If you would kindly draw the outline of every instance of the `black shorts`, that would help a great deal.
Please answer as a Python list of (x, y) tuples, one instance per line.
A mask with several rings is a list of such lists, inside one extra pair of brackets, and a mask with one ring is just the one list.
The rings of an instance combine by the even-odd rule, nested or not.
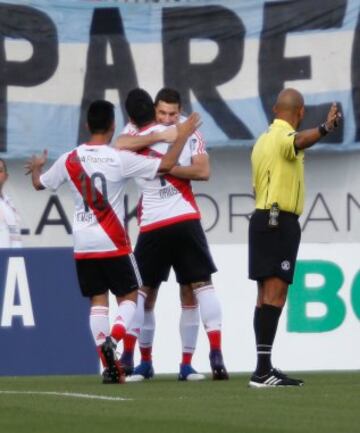
[(216, 267), (213, 261), (203, 229), (199, 220), (189, 220), (170, 225), (150, 231), (140, 233), (137, 242), (134, 253), (143, 279), (144, 285), (155, 288), (159, 286), (162, 281), (167, 281), (171, 267), (174, 268), (176, 279), (179, 284), (186, 284), (204, 281), (208, 281), (213, 273), (217, 271)]
[(84, 297), (90, 297), (103, 294), (110, 290), (116, 296), (121, 297), (141, 287), (142, 283), (136, 260), (133, 254), (107, 258), (80, 259), (75, 260), (78, 279), (81, 291)]
[(301, 231), (297, 215), (288, 212), (280, 211), (279, 220), (279, 225), (276, 229), (268, 227), (269, 215), (269, 211), (261, 210), (256, 210), (251, 217), (249, 227), (249, 278), (253, 280), (261, 281), (268, 277), (278, 277), (290, 284), (292, 283), (299, 244), (301, 236)]

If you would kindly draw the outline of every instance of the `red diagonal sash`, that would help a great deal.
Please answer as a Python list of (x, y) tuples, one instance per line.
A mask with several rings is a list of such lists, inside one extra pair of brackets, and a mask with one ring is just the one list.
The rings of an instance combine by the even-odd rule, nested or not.
[[(94, 191), (91, 191), (91, 180), (85, 171), (81, 163), (76, 150), (74, 150), (68, 157), (66, 161), (66, 167), (72, 182), (82, 196), (86, 191), (86, 197), (83, 197), (89, 207), (93, 212), (99, 224), (118, 249), (120, 254), (128, 254), (131, 250), (131, 244), (127, 233), (116, 214), (108, 202), (107, 204), (102, 194), (97, 189), (93, 188)], [(85, 181), (85, 189), (82, 184), (82, 180)], [(101, 204), (101, 210), (99, 206), (94, 204)]]

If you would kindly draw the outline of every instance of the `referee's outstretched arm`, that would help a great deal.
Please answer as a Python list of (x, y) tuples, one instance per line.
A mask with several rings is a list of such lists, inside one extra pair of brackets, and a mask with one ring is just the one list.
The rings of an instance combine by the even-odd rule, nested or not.
[(337, 126), (341, 116), (341, 114), (338, 110), (336, 103), (333, 103), (328, 113), (326, 121), (324, 123), (317, 127), (301, 131), (296, 134), (294, 142), (296, 149), (300, 150), (310, 147), (321, 139), (325, 135), (333, 130)]
[[(288, 88), (281, 91), (278, 96), (273, 109), (275, 117), (286, 121), (293, 127), (296, 132), (304, 116), (305, 112), (304, 99), (301, 93), (295, 89), (291, 88)], [(336, 103), (333, 103), (330, 108), (325, 122), (318, 126), (310, 129), (292, 133), (294, 136), (294, 143), (296, 150), (302, 150), (310, 147), (321, 139), (325, 135), (334, 130), (341, 118), (341, 114), (338, 110)]]

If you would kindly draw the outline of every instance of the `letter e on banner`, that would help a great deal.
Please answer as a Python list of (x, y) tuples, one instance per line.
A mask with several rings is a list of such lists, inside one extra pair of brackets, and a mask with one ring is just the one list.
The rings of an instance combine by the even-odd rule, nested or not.
[[(26, 270), (24, 257), (9, 257), (8, 263), (7, 274), (5, 283), (3, 309), (1, 320), (1, 327), (8, 327), (12, 326), (12, 320), (14, 316), (22, 317), (24, 327), (25, 326), (35, 326), (34, 318)], [(16, 289), (18, 292), (19, 303), (15, 305), (16, 293)]]

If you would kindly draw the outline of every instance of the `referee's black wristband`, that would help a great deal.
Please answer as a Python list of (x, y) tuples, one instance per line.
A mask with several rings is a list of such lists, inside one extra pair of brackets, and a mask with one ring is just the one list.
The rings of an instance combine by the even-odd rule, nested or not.
[(328, 134), (329, 130), (327, 128), (325, 123), (322, 123), (324, 124), (319, 125), (318, 129), (321, 136), (324, 136)]

